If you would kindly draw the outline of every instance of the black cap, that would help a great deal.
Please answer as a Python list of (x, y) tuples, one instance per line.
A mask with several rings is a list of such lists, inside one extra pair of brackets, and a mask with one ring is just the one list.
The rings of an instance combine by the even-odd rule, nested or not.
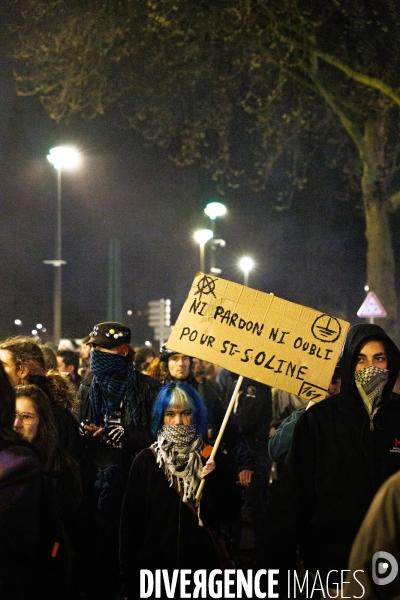
[[(185, 354), (178, 350), (174, 350), (167, 348), (165, 344), (161, 348), (159, 357), (161, 362), (167, 363), (170, 357), (176, 354)], [(193, 357), (189, 356), (191, 362)]]
[(131, 339), (131, 330), (122, 324), (117, 322), (103, 322), (105, 323), (100, 323), (94, 326), (93, 329), (89, 335), (89, 339), (86, 344), (95, 344), (101, 347), (107, 348), (109, 349), (117, 347), (124, 343), (130, 343)]
[(168, 360), (172, 355), (180, 353), (178, 352), (180, 351), (175, 351), (168, 348), (167, 348), (165, 344), (164, 344), (161, 349), (159, 357), (162, 362), (168, 362)]

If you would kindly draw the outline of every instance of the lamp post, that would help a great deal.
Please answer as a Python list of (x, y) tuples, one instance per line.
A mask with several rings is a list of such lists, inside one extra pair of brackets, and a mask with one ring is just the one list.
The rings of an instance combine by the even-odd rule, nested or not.
[(62, 277), (61, 266), (67, 262), (62, 259), (62, 202), (61, 179), (62, 169), (67, 169), (74, 168), (79, 162), (79, 153), (73, 148), (60, 146), (50, 149), (47, 158), (57, 171), (57, 212), (55, 234), (55, 258), (50, 260), (43, 261), (44, 264), (50, 264), (55, 267), (54, 276), (54, 291), (53, 314), (53, 340), (54, 344), (58, 345), (61, 335), (62, 296)]
[(206, 205), (206, 207), (204, 210), (205, 214), (212, 220), (212, 229), (214, 233), (214, 227), (215, 219), (218, 217), (224, 216), (226, 214), (227, 210), (225, 205), (219, 202), (211, 202)]
[(247, 256), (245, 256), (240, 259), (239, 264), (239, 268), (243, 271), (244, 279), (244, 286), (248, 286), (249, 273), (253, 268), (254, 267), (254, 263), (253, 259)]
[[(207, 204), (204, 210), (205, 214), (211, 219), (211, 224), (213, 235), (215, 235), (215, 222), (217, 217), (220, 217), (225, 215), (227, 211), (226, 206), (219, 202), (214, 201)], [(210, 272), (219, 274), (222, 270), (216, 268), (215, 262), (216, 246), (225, 247), (225, 241), (223, 240), (216, 239), (211, 246), (211, 257)]]
[(197, 243), (199, 243), (200, 249), (200, 271), (203, 272), (205, 271), (205, 245), (213, 236), (213, 232), (209, 229), (204, 229), (198, 230), (194, 233), (194, 238)]

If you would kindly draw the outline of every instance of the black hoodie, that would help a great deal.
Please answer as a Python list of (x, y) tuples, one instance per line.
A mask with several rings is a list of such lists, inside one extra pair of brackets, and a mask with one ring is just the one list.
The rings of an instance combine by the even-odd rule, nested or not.
[[(307, 410), (296, 426), (290, 451), (271, 498), (268, 520), (268, 568), (280, 568), (280, 580), (286, 580), (286, 569), (294, 569), (297, 546), (306, 569), (314, 573), (318, 570), (324, 578), (330, 570), (340, 571), (346, 569), (353, 540), (376, 491), (386, 479), (400, 468), (400, 401), (390, 396), (400, 367), (400, 351), (380, 326), (364, 324), (352, 327), (347, 337), (341, 362), (342, 381), (340, 394), (330, 397)], [(389, 379), (382, 393), (383, 402), (370, 424), (370, 417), (355, 384), (354, 372), (358, 354), (363, 346), (372, 339), (382, 341), (387, 352)], [(335, 581), (331, 573), (330, 582)]]

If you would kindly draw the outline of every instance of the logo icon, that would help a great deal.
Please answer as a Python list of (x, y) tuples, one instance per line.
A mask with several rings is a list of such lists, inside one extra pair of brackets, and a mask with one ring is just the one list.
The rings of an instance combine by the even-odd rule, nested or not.
[[(386, 585), (394, 581), (398, 573), (398, 565), (397, 561), (390, 553), (383, 551), (378, 551), (373, 555), (372, 562), (372, 576), (373, 580), (376, 585)], [(381, 577), (382, 575), (386, 575), (385, 577)]]
[(320, 341), (325, 342), (332, 343), (336, 341), (340, 336), (341, 332), (341, 325), (337, 319), (326, 314), (322, 314), (315, 320), (312, 326), (311, 330), (314, 337)]
[(218, 279), (217, 278), (213, 278), (206, 275), (200, 279), (197, 284), (197, 290), (194, 295), (199, 294), (200, 294), (200, 301), (201, 299), (203, 294), (206, 295), (211, 294), (215, 297), (216, 297), (214, 292), (215, 288), (215, 283)]

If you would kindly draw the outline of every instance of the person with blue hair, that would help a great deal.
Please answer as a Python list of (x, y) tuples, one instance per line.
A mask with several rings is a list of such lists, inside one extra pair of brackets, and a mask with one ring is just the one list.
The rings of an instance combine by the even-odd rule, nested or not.
[[(207, 411), (204, 403), (201, 397), (195, 389), (187, 383), (181, 382), (175, 382), (163, 387), (160, 391), (153, 407), (152, 414), (151, 427), (153, 435), (157, 436), (159, 431), (164, 423), (165, 411), (176, 406), (187, 409), (191, 416), (191, 422), (196, 428), (199, 434), (206, 437), (207, 419)], [(187, 416), (184, 410), (183, 417)]]
[[(122, 598), (139, 598), (139, 569), (147, 569), (155, 573), (155, 569), (213, 569), (219, 566), (212, 540), (206, 528), (217, 529), (222, 510), (218, 506), (223, 495), (223, 467), (216, 456), (217, 469), (213, 460), (205, 462), (211, 448), (204, 442), (206, 433), (207, 413), (203, 400), (191, 385), (181, 382), (172, 382), (163, 387), (158, 394), (152, 410), (152, 430), (157, 439), (150, 448), (142, 450), (132, 464), (126, 489), (121, 516), (120, 539), (120, 566), (122, 585)], [(195, 498), (196, 491), (201, 480), (206, 474), (207, 480), (200, 503)]]

